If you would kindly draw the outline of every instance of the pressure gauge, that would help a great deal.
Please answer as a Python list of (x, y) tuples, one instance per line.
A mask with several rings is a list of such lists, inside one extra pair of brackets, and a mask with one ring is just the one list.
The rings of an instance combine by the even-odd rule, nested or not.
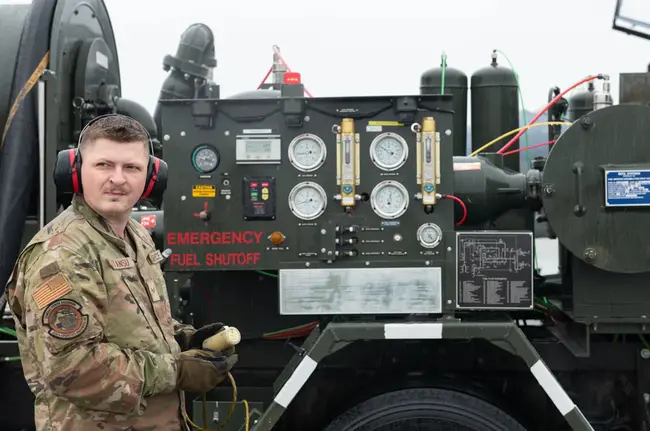
[(327, 197), (325, 191), (319, 184), (312, 182), (303, 182), (296, 185), (289, 193), (289, 207), (295, 216), (303, 220), (313, 220), (320, 216), (325, 210), (327, 206)]
[(385, 219), (394, 219), (404, 214), (408, 208), (409, 198), (407, 190), (401, 183), (392, 180), (388, 180), (380, 183), (374, 188), (371, 194), (370, 201), (372, 207), (376, 214)]
[(293, 139), (288, 148), (288, 156), (290, 161), (295, 168), (304, 172), (311, 172), (321, 167), (325, 161), (326, 157), (326, 146), (322, 139), (316, 135), (308, 133), (300, 135)]
[(426, 223), (421, 225), (417, 231), (417, 238), (421, 246), (428, 248), (434, 248), (438, 246), (442, 240), (442, 231), (439, 226), (433, 223)]
[(200, 145), (192, 152), (192, 163), (195, 169), (202, 174), (212, 173), (219, 165), (219, 155), (216, 149), (208, 145)]
[(379, 135), (373, 140), (370, 146), (370, 157), (376, 166), (386, 171), (392, 171), (400, 168), (406, 161), (408, 157), (408, 146), (404, 138), (394, 133), (388, 132)]

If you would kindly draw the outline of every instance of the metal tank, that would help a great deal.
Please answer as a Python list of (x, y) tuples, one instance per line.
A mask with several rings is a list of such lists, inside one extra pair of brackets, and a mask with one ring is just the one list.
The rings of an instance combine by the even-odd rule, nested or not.
[(595, 87), (593, 82), (589, 82), (587, 88), (582, 88), (575, 92), (573, 96), (569, 100), (569, 104), (568, 115), (570, 120), (574, 121), (589, 113), (589, 112), (593, 111), (594, 101), (594, 95)]
[[(446, 58), (443, 54), (443, 59), (440, 67), (430, 69), (426, 71), (421, 75), (420, 84), (420, 94), (453, 94), (453, 99), (454, 119), (453, 126), (454, 130), (453, 149), (453, 156), (463, 156), (467, 155), (467, 115), (468, 93), (468, 78), (466, 74), (460, 70), (446, 66)], [(444, 72), (444, 85), (443, 82), (443, 70)]]
[[(516, 75), (512, 69), (498, 65), (497, 54), (492, 52), (492, 61), (490, 65), (475, 72), (471, 77), (471, 139), (473, 151), (509, 131), (520, 127), (519, 118), (520, 114), (519, 110), (518, 87)], [(505, 167), (516, 171), (520, 170), (519, 156), (505, 157)], [(496, 152), (508, 142), (508, 137), (493, 145), (485, 151)], [(513, 150), (519, 148), (519, 141), (508, 149)]]

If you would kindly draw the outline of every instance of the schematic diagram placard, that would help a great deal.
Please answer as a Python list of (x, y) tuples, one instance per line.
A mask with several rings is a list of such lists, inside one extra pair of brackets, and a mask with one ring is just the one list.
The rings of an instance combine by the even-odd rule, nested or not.
[(497, 232), (457, 232), (457, 308), (468, 309), (528, 309), (533, 307), (533, 236), (531, 232)]

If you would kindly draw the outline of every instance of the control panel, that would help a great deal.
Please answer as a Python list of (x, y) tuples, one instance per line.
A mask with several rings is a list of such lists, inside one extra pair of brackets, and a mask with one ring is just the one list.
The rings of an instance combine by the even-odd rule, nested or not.
[(453, 254), (446, 248), (454, 246), (454, 200), (440, 198), (453, 193), (452, 128), (453, 111), (450, 96), (418, 95), (381, 97), (178, 100), (161, 101), (163, 155), (169, 166), (168, 187), (164, 197), (165, 245), (172, 253), (166, 263), (167, 271), (202, 271), (260, 269), (441, 267)]

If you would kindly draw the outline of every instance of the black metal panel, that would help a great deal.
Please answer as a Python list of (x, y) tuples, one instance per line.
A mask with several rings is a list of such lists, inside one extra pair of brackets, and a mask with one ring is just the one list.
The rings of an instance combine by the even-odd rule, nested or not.
[[(644, 288), (650, 284), (650, 272), (635, 274), (623, 274), (602, 270), (589, 265), (582, 260), (571, 255), (571, 267), (573, 286), (573, 317), (576, 321), (588, 323), (611, 322), (629, 323), (636, 322), (646, 324), (650, 323), (650, 290)], [(599, 328), (596, 325), (593, 331), (597, 332)]]
[[(409, 120), (422, 123), (424, 117), (434, 117), (440, 141), (440, 182), (436, 192), (453, 194), (452, 139), (445, 131), (452, 129), (451, 96), (426, 95), (402, 97), (329, 98), (299, 99), (237, 99), (190, 101), (161, 101), (161, 108), (166, 161), (169, 165), (169, 185), (165, 197), (166, 246), (174, 252), (167, 263), (167, 270), (186, 271), (332, 267), (419, 266), (444, 266), (450, 257), (438, 251), (449, 244), (444, 241), (435, 249), (426, 249), (417, 242), (416, 231), (424, 223), (435, 223), (442, 229), (443, 237), (453, 242), (454, 218), (454, 201), (438, 201), (433, 212), (427, 213), (422, 202), (412, 197), (422, 189), (417, 182), (417, 156), (416, 135), (411, 129)], [(345, 118), (354, 119), (355, 132), (359, 134), (360, 184), (355, 188), (360, 200), (347, 210), (334, 197), (343, 191), (337, 183), (337, 141), (332, 129)], [(408, 159), (402, 167), (388, 172), (378, 169), (370, 158), (370, 143), (383, 132), (391, 132), (405, 139), (408, 146)], [(324, 189), (327, 207), (323, 214), (313, 220), (301, 220), (292, 213), (288, 203), (291, 190), (298, 184), (307, 181), (316, 183)], [(326, 159), (322, 166), (310, 172), (300, 172), (288, 160), (289, 145), (294, 138), (305, 133), (316, 135), (326, 144)], [(377, 184), (389, 180), (404, 184), (409, 209), (397, 219), (382, 219), (373, 210), (372, 192)], [(256, 154), (237, 164), (238, 137), (246, 136), (249, 141), (261, 135), (275, 136), (279, 141), (279, 163), (260, 164)], [(193, 154), (209, 154), (209, 147), (216, 151), (219, 165), (210, 172), (200, 173), (192, 162)], [(245, 209), (275, 200), (275, 206), (256, 207), (267, 216), (265, 220), (246, 216)], [(271, 243), (271, 235), (274, 231), (284, 236), (282, 244)], [(345, 251), (358, 251), (356, 256), (344, 256)], [(203, 145), (207, 153), (195, 153)], [(417, 105), (419, 111), (409, 111)], [(353, 244), (341, 244), (351, 239)]]
[(621, 73), (619, 80), (620, 85), (619, 94), (619, 104), (637, 104), (646, 105), (650, 104), (650, 72), (645, 72), (643, 73)]

